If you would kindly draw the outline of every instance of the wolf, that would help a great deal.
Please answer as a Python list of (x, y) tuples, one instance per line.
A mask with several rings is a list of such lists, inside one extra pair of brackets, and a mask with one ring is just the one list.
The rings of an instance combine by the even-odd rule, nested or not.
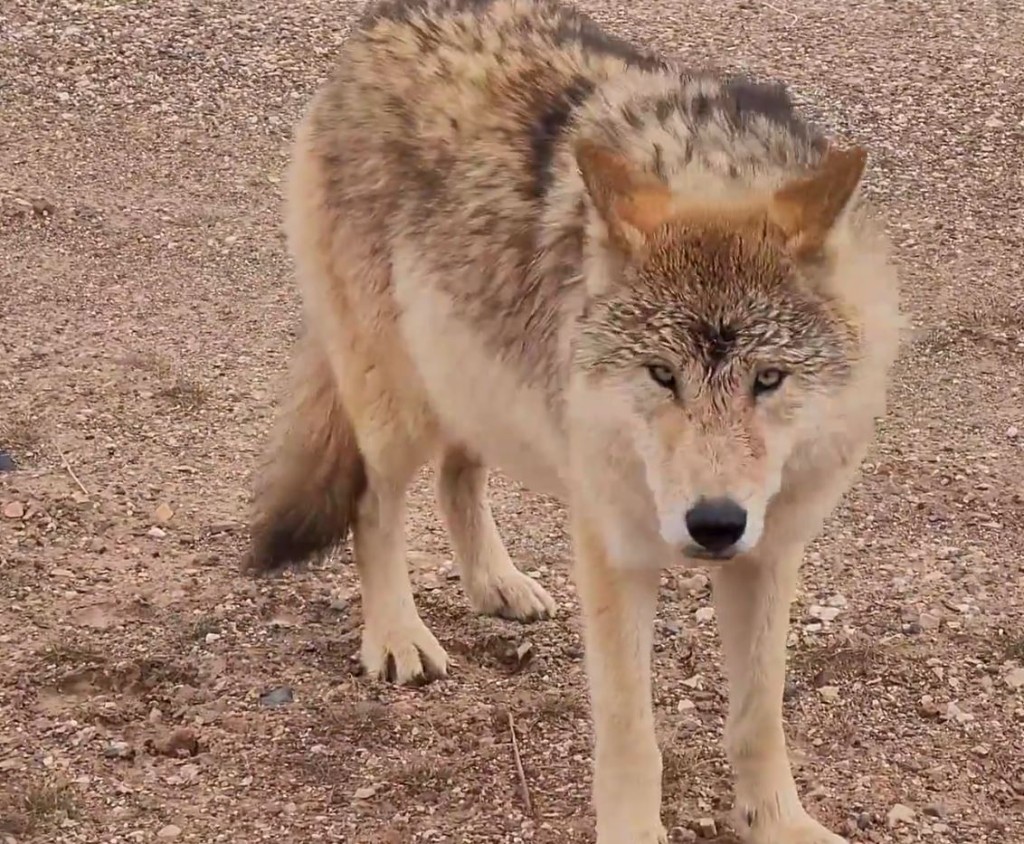
[(750, 844), (835, 844), (842, 841), (803, 809), (788, 762), (782, 715), (788, 617), (802, 554), (856, 474), (884, 408), (901, 325), (898, 276), (884, 228), (861, 191), (868, 156), (862, 147), (838, 145), (801, 116), (783, 84), (694, 70), (608, 34), (582, 12), (552, 0), (397, 0), (371, 5), (296, 129), (286, 190), (286, 232), (305, 312), (290, 389), (256, 482), (247, 566), (264, 573), (325, 553), (351, 537), (365, 615), (360, 656), (367, 673), (408, 684), (446, 675), (447, 653), (418, 614), (407, 571), (403, 522), (407, 486), (423, 465), (435, 464), (436, 493), (469, 601), (476, 611), (527, 621), (551, 617), (557, 606), (541, 585), (515, 567), (500, 537), (486, 494), (488, 470), (500, 469), (529, 488), (559, 497), (567, 507), (595, 733), (593, 795), (599, 844), (651, 844), (666, 841), (661, 815), (661, 762), (652, 709), (652, 631), (661, 570), (679, 565), (710, 568), (729, 696), (725, 748), (734, 773), (737, 826)]

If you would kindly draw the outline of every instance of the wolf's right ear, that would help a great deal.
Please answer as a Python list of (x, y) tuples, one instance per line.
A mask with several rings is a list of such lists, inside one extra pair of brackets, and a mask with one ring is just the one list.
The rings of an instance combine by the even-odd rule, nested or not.
[(586, 189), (597, 212), (606, 226), (611, 245), (628, 257), (633, 257), (643, 252), (652, 233), (670, 219), (674, 212), (673, 195), (667, 186), (654, 176), (639, 169), (621, 154), (591, 140), (581, 139), (575, 146), (576, 161)]

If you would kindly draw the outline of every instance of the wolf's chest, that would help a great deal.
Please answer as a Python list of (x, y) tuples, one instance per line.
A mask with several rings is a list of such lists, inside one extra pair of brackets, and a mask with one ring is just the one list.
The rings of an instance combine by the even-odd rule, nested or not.
[[(395, 293), (401, 312), (401, 330), (432, 407), (440, 421), (445, 436), (476, 452), (486, 464), (498, 468), (535, 491), (561, 496), (566, 455), (559, 422), (543, 387), (521, 363), (523, 357), (501, 354), (484, 326), (465, 314), (421, 262), (397, 254), (393, 261)], [(530, 337), (520, 337), (520, 343), (530, 343)]]

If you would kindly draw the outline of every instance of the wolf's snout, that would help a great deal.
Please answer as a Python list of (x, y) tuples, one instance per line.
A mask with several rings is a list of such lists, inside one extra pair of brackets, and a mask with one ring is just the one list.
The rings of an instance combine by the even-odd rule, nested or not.
[(713, 499), (701, 499), (686, 513), (686, 525), (692, 539), (709, 553), (720, 554), (727, 551), (741, 539), (746, 529), (747, 515), (746, 510), (730, 498), (715, 498)]

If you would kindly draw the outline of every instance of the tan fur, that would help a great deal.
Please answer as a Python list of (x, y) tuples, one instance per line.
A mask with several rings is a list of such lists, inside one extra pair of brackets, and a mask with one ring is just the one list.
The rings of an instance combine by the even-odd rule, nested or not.
[[(556, 611), (550, 596), (510, 562), (486, 500), (486, 467), (498, 467), (537, 490), (561, 496), (570, 510), (596, 732), (594, 795), (600, 844), (664, 842), (660, 818), (660, 763), (651, 708), (650, 647), (660, 568), (712, 564), (730, 699), (726, 744), (736, 777), (737, 815), (751, 844), (833, 844), (840, 841), (804, 812), (791, 777), (781, 721), (786, 631), (800, 557), (854, 475), (881, 412), (899, 329), (898, 290), (884, 238), (857, 194), (866, 159), (861, 149), (839, 150), (802, 122), (779, 87), (686, 72), (608, 36), (583, 16), (550, 0), (410, 0), (373, 6), (297, 131), (288, 191), (287, 227), (308, 323), (306, 376), (257, 499), (254, 555), (267, 568), (342, 541), (349, 513), (364, 603), (363, 662), (368, 671), (407, 683), (446, 673), (447, 655), (417, 614), (404, 557), (405, 491), (414, 473), (430, 459), (438, 462), (437, 494), (471, 603), (477, 611), (530, 621)], [(727, 501), (744, 519), (726, 550), (711, 548), (694, 515), (708, 502)], [(322, 548), (305, 545), (296, 512), (337, 529), (314, 532)], [(312, 459), (325, 442), (323, 467)]]

